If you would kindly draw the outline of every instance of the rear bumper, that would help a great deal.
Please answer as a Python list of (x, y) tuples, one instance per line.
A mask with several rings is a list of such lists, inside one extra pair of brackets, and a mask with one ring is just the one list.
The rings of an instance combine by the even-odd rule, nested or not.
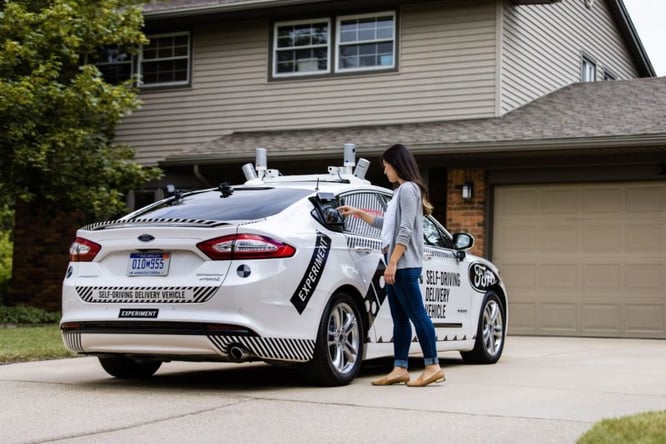
[[(112, 322), (64, 323), (61, 330), (64, 345), (69, 351), (85, 354), (117, 354), (165, 360), (222, 361), (230, 361), (235, 362), (257, 360), (290, 363), (308, 362), (313, 358), (315, 344), (313, 340), (286, 338), (266, 338), (244, 328), (221, 324), (133, 322), (116, 321)], [(150, 324), (149, 329), (143, 324)]]

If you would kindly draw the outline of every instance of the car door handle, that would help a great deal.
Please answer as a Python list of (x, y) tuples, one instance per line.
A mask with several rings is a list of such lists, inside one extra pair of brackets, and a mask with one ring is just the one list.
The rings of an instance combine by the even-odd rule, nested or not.
[(368, 254), (372, 253), (373, 249), (369, 247), (355, 247), (354, 246), (353, 251), (360, 254)]

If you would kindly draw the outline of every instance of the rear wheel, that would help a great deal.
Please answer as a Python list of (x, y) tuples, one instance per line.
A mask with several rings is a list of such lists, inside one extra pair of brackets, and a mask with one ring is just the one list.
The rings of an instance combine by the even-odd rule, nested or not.
[(331, 299), (323, 314), (318, 331), (314, 357), (308, 367), (315, 382), (324, 386), (337, 386), (349, 384), (356, 376), (360, 368), (363, 352), (363, 328), (359, 310), (357, 305), (351, 297), (343, 293), (337, 293)]
[(104, 357), (98, 357), (100, 364), (108, 374), (117, 378), (126, 379), (134, 379), (147, 378), (151, 376), (158, 370), (163, 361), (147, 360), (138, 360), (123, 356), (106, 356)]
[(460, 352), (464, 361), (469, 363), (490, 364), (497, 362), (502, 354), (506, 331), (505, 313), (502, 306), (499, 298), (494, 291), (488, 291), (485, 297), (480, 315), (474, 349), (468, 352)]

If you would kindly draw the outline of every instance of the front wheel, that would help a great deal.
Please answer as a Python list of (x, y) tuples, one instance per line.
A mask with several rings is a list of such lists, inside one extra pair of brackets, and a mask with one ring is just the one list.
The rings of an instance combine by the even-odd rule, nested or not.
[(355, 378), (359, 371), (363, 354), (363, 328), (359, 310), (357, 305), (351, 297), (343, 293), (337, 293), (331, 299), (325, 310), (320, 323), (317, 335), (314, 357), (307, 367), (316, 383), (323, 386), (336, 386), (347, 385)]
[(494, 291), (488, 291), (485, 296), (481, 312), (479, 316), (479, 321), (474, 349), (470, 351), (460, 353), (464, 361), (468, 363), (489, 364), (497, 362), (502, 354), (506, 332), (505, 312), (497, 295)]
[(147, 360), (138, 360), (123, 356), (99, 356), (99, 361), (104, 370), (110, 375), (122, 379), (136, 379), (147, 378), (151, 376), (158, 370), (163, 361)]

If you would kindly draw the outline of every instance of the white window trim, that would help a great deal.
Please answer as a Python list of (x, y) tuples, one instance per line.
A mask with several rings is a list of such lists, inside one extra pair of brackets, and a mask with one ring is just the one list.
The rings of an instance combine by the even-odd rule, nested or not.
[[(593, 82), (597, 80), (597, 74), (598, 68), (596, 62), (590, 57), (584, 54), (582, 55), (581, 62), (581, 82)], [(587, 78), (587, 72), (586, 67), (589, 66), (593, 68), (593, 77), (590, 79)]]
[[(318, 18), (300, 20), (275, 22), (273, 29), (272, 68), (272, 75), (274, 78), (299, 77), (326, 74), (331, 73), (331, 20), (326, 17)], [(278, 28), (281, 27), (293, 25), (320, 23), (321, 22), (326, 22), (327, 26), (327, 42), (326, 46), (327, 62), (327, 69), (325, 70), (308, 71), (304, 72), (280, 73), (277, 72), (278, 60), (277, 54), (280, 49), (284, 50), (284, 48), (278, 48)], [(323, 45), (313, 45), (309, 48), (325, 46)]]
[(187, 36), (187, 55), (185, 56), (170, 57), (154, 59), (148, 59), (151, 61), (174, 60), (179, 60), (186, 59), (188, 68), (187, 67), (186, 80), (180, 81), (144, 84), (142, 79), (143, 77), (143, 65), (144, 61), (143, 52), (143, 46), (139, 52), (137, 65), (138, 69), (138, 79), (137, 84), (141, 89), (168, 87), (169, 86), (184, 86), (190, 84), (191, 71), (192, 67), (191, 50), (191, 36), (189, 31), (184, 31), (178, 32), (147, 35), (147, 39), (180, 36)]
[(606, 68), (603, 68), (602, 71), (602, 78), (604, 81), (608, 81), (617, 80), (617, 76), (610, 70)]
[[(391, 70), (397, 66), (397, 26), (396, 11), (381, 11), (371, 13), (341, 16), (334, 17), (335, 25), (334, 41), (332, 41), (333, 29), (331, 23), (332, 19), (327, 17), (298, 20), (274, 22), (272, 34), (271, 56), (272, 60), (271, 67), (271, 77), (275, 79), (294, 78), (299, 78), (341, 73), (356, 73)], [(393, 21), (392, 52), (392, 61), (391, 65), (384, 65), (356, 68), (339, 68), (340, 28), (341, 21), (351, 19), (384, 17), (385, 16), (391, 16)], [(327, 70), (287, 73), (277, 73), (278, 53), (278, 28), (284, 26), (303, 24), (309, 24), (327, 21), (328, 29), (327, 37), (328, 43), (327, 48), (328, 68)], [(378, 40), (372, 40), (372, 42), (378, 42), (389, 41), (389, 39), (382, 39)]]
[[(397, 31), (395, 11), (386, 11), (380, 12), (336, 17), (336, 31), (335, 54), (335, 72), (360, 72), (382, 70), (391, 69), (395, 68), (396, 52), (396, 37)], [(393, 20), (393, 35), (391, 40), (392, 44), (392, 61), (391, 65), (382, 65), (366, 67), (352, 68), (341, 68), (339, 64), (339, 47), (343, 44), (340, 42), (341, 30), (341, 22), (345, 20), (378, 17), (383, 17), (386, 16), (391, 16)], [(386, 42), (390, 39), (380, 39), (378, 40), (358, 41), (354, 44), (358, 44), (374, 42)]]

